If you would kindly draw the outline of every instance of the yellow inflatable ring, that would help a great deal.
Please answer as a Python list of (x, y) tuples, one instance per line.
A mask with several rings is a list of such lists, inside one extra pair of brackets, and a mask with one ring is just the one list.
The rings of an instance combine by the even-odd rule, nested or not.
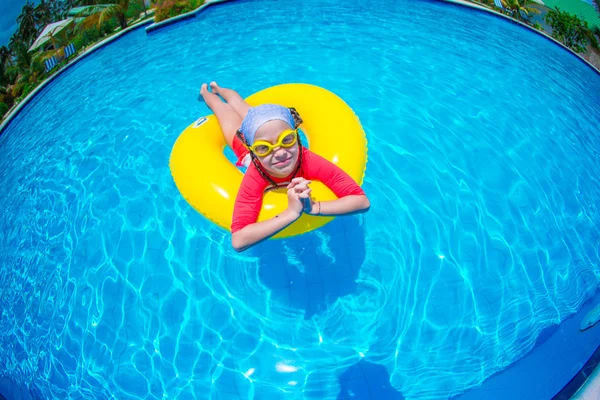
[[(170, 158), (170, 167), (175, 184), (188, 203), (201, 214), (222, 228), (230, 230), (235, 199), (244, 174), (222, 154), (226, 144), (216, 117), (211, 115), (199, 119), (184, 130), (174, 144)], [(358, 119), (350, 107), (338, 96), (320, 87), (306, 84), (285, 84), (261, 90), (245, 100), (252, 106), (269, 103), (295, 108), (304, 121), (300, 127), (306, 136), (310, 150), (339, 166), (362, 186), (367, 160), (367, 144), (365, 134)], [(330, 222), (333, 218), (303, 214), (298, 220), (273, 237), (285, 238), (314, 230)], [(268, 220), (287, 208), (287, 195), (285, 189), (266, 192), (258, 221)], [(313, 198), (322, 201), (335, 200), (336, 196), (322, 183), (314, 181), (311, 185)]]

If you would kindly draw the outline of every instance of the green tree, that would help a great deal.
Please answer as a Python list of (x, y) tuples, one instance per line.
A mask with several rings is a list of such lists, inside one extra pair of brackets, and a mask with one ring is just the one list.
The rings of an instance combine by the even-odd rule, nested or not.
[(528, 22), (532, 14), (538, 14), (542, 12), (538, 8), (532, 6), (536, 3), (531, 0), (505, 0), (505, 6), (510, 15), (514, 18), (521, 21), (526, 21)]
[(8, 47), (12, 55), (13, 53), (14, 55), (14, 49), (19, 45), (23, 42), (22, 41), (19, 36), (19, 34), (18, 32), (14, 32), (11, 36), (10, 40), (9, 41)]
[(2, 46), (1, 48), (0, 46), (0, 86), (4, 86), (8, 84), (8, 80), (6, 75), (5, 73), (11, 56), (10, 51), (6, 46)]
[(34, 12), (35, 21), (38, 28), (42, 28), (49, 24), (53, 22), (53, 17), (51, 9), (49, 3), (43, 0), (35, 7)]
[(17, 21), (19, 23), (18, 34), (19, 39), (27, 43), (27, 44), (31, 44), (34, 39), (38, 29), (38, 21), (36, 15), (35, 8), (34, 4), (28, 1), (23, 7), (20, 15), (18, 16)]
[(13, 50), (13, 53), (15, 57), (15, 65), (19, 74), (23, 70), (29, 68), (32, 61), (32, 54), (28, 50), (28, 46), (22, 42), (17, 44)]
[(68, 11), (75, 6), (75, 0), (47, 0), (51, 13), (53, 21), (61, 20), (66, 18)]
[(557, 7), (548, 11), (545, 19), (552, 29), (552, 36), (563, 43), (568, 47), (581, 54), (586, 51), (588, 42), (596, 46), (598, 45), (591, 30), (590, 30), (586, 21), (582, 20), (577, 16), (562, 11)]
[(45, 73), (45, 69), (43, 63), (43, 55), (37, 54), (30, 60), (30, 64), (26, 66), (22, 66), (20, 71), (20, 75), (16, 83), (25, 86), (30, 86), (34, 87), (43, 75)]
[(0, 118), (1, 118), (5, 115), (9, 108), (8, 105), (3, 102), (0, 102)]
[(127, 27), (127, 20), (126, 16), (131, 0), (116, 0), (112, 3), (108, 4), (97, 4), (91, 15), (83, 22), (84, 29), (88, 29), (91, 25), (96, 24), (100, 27), (105, 22), (112, 18), (116, 18), (121, 28), (124, 29)]

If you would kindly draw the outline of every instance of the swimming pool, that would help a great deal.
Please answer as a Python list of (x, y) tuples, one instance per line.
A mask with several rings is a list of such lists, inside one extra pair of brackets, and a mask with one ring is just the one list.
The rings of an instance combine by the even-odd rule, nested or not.
[[(148, 35), (140, 28), (75, 64), (33, 99), (0, 136), (0, 244), (0, 324), (0, 374), (29, 389), (34, 398), (160, 399), (219, 398), (367, 398), (435, 399), (451, 397), (477, 385), (532, 350), (541, 331), (565, 319), (596, 291), (599, 282), (598, 139), (600, 77), (575, 57), (544, 38), (493, 16), (436, 1), (378, 0), (371, 2), (257, 0), (233, 2), (211, 7), (196, 18)], [(270, 241), (239, 255), (231, 249), (229, 235), (208, 223), (181, 198), (169, 174), (168, 159), (174, 141), (186, 126), (209, 110), (196, 100), (200, 83), (214, 80), (247, 96), (267, 86), (294, 81), (320, 85), (340, 95), (359, 115), (370, 143), (365, 187), (373, 206), (367, 215), (340, 218), (316, 232), (283, 241)]]

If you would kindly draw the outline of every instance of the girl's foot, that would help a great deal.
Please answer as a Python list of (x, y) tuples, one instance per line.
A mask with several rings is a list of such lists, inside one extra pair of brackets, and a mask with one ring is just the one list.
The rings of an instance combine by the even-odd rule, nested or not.
[(208, 91), (208, 87), (206, 83), (205, 83), (201, 85), (200, 94), (203, 98), (209, 93)]
[(214, 81), (210, 83), (210, 85), (211, 89), (214, 94), (219, 94), (220, 87), (219, 87), (215, 81)]

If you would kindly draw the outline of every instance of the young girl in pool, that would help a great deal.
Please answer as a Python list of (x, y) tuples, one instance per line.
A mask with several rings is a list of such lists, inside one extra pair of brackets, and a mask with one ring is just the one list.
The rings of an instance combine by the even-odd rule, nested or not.
[[(337, 166), (302, 146), (298, 134), (298, 128), (302, 121), (296, 110), (273, 104), (266, 104), (251, 108), (235, 90), (222, 88), (212, 81), (209, 92), (207, 84), (202, 85), (200, 93), (207, 105), (217, 117), (226, 141), (238, 158), (237, 166), (248, 166), (235, 201), (231, 228), (233, 248), (238, 251), (242, 251), (262, 240), (270, 237), (294, 222), (303, 214), (334, 216), (364, 211), (370, 207), (370, 202), (360, 186), (347, 174)], [(278, 187), (287, 187), (288, 208), (269, 220), (257, 222), (262, 205), (263, 196), (266, 191)], [(322, 202), (311, 199), (311, 189), (309, 185), (312, 180), (322, 181), (337, 196), (337, 200)]]

